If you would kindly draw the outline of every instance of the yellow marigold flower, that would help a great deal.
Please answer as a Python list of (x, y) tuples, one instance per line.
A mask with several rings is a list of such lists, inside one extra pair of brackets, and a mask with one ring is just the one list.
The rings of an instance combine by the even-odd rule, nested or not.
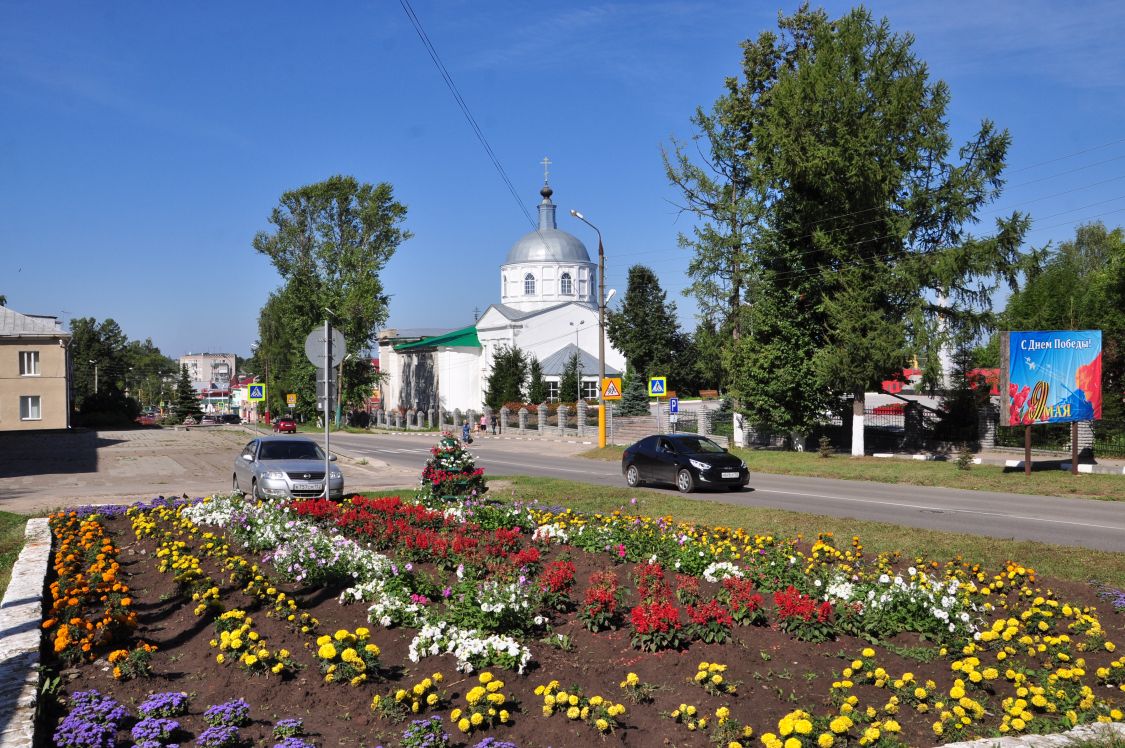
[(861, 653), (863, 657), (875, 657), (875, 651), (871, 648), (864, 648)]
[(730, 712), (729, 707), (723, 706), (716, 710), (715, 714), (718, 719), (723, 720), (728, 719)]
[(321, 659), (330, 660), (335, 658), (337, 654), (335, 647), (331, 643), (327, 643), (318, 648), (318, 655)]
[(579, 718), (580, 714), (580, 710), (575, 706), (570, 706), (566, 712), (566, 716), (570, 719), (574, 720)]
[(466, 733), (470, 731), (471, 725), (469, 719), (461, 718), (457, 723), (458, 727), (461, 731)]
[(598, 730), (602, 732), (607, 732), (609, 728), (609, 724), (604, 718), (600, 718), (595, 721), (595, 725)]
[(817, 743), (820, 748), (831, 748), (835, 743), (835, 737), (830, 733), (825, 732), (818, 735)]
[(493, 675), (487, 671), (483, 671), (479, 676), (479, 682), (482, 684), (487, 684), (493, 679)]
[(458, 721), (462, 713), (462, 709), (456, 708), (451, 712), (450, 719), (455, 722)]
[(430, 693), (427, 697), (426, 701), (428, 706), (433, 707), (438, 703), (439, 699), (438, 694), (434, 693)]
[(470, 718), (471, 723), (474, 727), (479, 726), (483, 722), (484, 718), (482, 714), (478, 712), (474, 712)]

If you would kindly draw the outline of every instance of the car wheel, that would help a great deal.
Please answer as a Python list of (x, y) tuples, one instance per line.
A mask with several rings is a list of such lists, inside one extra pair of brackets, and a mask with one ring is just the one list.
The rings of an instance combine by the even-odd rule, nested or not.
[(257, 483), (255, 479), (251, 485), (251, 498), (254, 500), (259, 500), (260, 498), (257, 488)]
[(687, 493), (694, 491), (695, 487), (695, 480), (690, 471), (685, 468), (678, 471), (676, 485), (680, 492)]
[(629, 487), (637, 487), (643, 484), (640, 478), (639, 471), (634, 464), (628, 466), (626, 473), (626, 482)]

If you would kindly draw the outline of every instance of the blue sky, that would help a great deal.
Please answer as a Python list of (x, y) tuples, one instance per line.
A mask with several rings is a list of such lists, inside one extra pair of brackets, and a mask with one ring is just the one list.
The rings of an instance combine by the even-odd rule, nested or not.
[[(348, 4), (268, 3), (0, 3), (0, 292), (18, 312), (117, 319), (130, 339), (152, 338), (170, 356), (198, 350), (248, 352), (260, 306), (281, 280), (250, 243), (285, 190), (339, 173), (393, 184), (415, 237), (400, 248), (383, 275), (391, 299), (390, 327), (452, 327), (471, 323), (473, 311), (499, 300), (498, 268), (511, 244), (529, 229), (524, 214), (494, 170), (396, 1)], [(697, 105), (709, 107), (739, 68), (739, 42), (774, 27), (777, 11), (792, 12), (796, 2), (516, 3), (414, 0), (413, 7), (528, 210), (533, 213), (547, 155), (561, 224), (596, 250), (596, 236), (565, 213), (576, 207), (605, 235), (608, 285), (623, 292), (628, 266), (640, 262), (654, 267), (690, 329), (695, 305), (681, 295), (688, 256), (675, 239), (691, 223), (675, 209), (660, 159), (660, 145), (691, 135), (689, 118)], [(1012, 132), (1009, 185), (997, 208), (1027, 210), (1036, 221), (1028, 240), (1036, 246), (1065, 239), (1085, 219), (1125, 225), (1125, 52), (1125, 6), (1118, 2), (957, 2), (876, 2), (867, 7), (916, 39), (916, 52), (951, 89), (950, 125), (960, 142), (987, 116)], [(829, 3), (834, 17), (851, 6)]]

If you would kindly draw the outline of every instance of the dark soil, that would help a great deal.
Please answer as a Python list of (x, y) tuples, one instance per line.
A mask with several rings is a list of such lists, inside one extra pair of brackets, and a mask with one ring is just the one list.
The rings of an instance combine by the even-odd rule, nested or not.
[[(67, 670), (44, 648), (48, 674), (63, 672), (56, 700), (44, 699), (37, 744), (49, 747), (54, 729), (66, 712), (66, 695), (93, 688), (115, 697), (133, 712), (150, 693), (182, 690), (191, 696), (190, 714), (179, 718), (186, 731), (178, 742), (186, 744), (203, 729), (202, 714), (209, 706), (241, 697), (251, 704), (253, 724), (240, 730), (249, 745), (272, 745), (271, 728), (278, 719), (298, 717), (304, 721), (309, 740), (321, 746), (397, 746), (406, 723), (392, 724), (370, 711), (371, 700), (439, 670), (445, 677), (446, 700), (441, 708), (418, 716), (441, 715), (455, 745), (472, 746), (489, 734), (522, 746), (709, 746), (708, 732), (692, 732), (662, 716), (686, 702), (711, 715), (718, 706), (729, 705), (733, 718), (754, 728), (754, 737), (744, 744), (759, 745), (758, 735), (775, 730), (778, 718), (798, 707), (817, 714), (831, 713), (830, 685), (868, 643), (848, 636), (818, 645), (800, 642), (770, 627), (735, 627), (733, 642), (720, 645), (693, 643), (682, 651), (645, 654), (631, 648), (626, 630), (590, 634), (573, 613), (556, 615), (552, 631), (569, 636), (573, 647), (566, 652), (541, 642), (531, 643), (535, 663), (526, 675), (490, 668), (506, 685), (504, 692), (517, 702), (510, 725), (464, 737), (450, 724), (449, 713), (476, 682), (476, 674), (457, 673), (453, 656), (425, 658), (416, 666), (406, 656), (413, 629), (385, 629), (367, 622), (365, 604), (343, 605), (336, 602), (341, 589), (315, 589), (278, 585), (321, 621), (320, 633), (366, 626), (382, 651), (380, 676), (358, 687), (322, 681), (308, 638), (254, 607), (256, 601), (233, 586), (221, 589), (226, 608), (244, 607), (271, 648), (286, 647), (305, 668), (292, 678), (253, 676), (233, 665), (219, 666), (209, 642), (215, 635), (209, 617), (195, 617), (193, 601), (178, 594), (169, 575), (156, 571), (153, 540), (136, 541), (125, 518), (105, 520), (121, 550), (122, 574), (133, 592), (140, 623), (134, 637), (159, 647), (152, 660), (153, 676), (124, 682), (115, 681), (104, 659)], [(627, 705), (622, 729), (604, 738), (591, 727), (557, 713), (546, 719), (533, 689), (551, 680)], [(878, 647), (877, 663), (896, 675), (911, 670), (920, 683), (932, 678), (945, 691), (952, 682), (948, 656), (921, 662)], [(1041, 580), (1041, 587), (1054, 589), (1061, 601), (1100, 607), (1107, 640), (1122, 641), (1122, 616), (1112, 613), (1087, 585)], [(727, 680), (741, 683), (735, 695), (712, 697), (691, 681), (701, 660), (728, 664)], [(899, 717), (907, 745), (933, 745), (932, 714), (915, 714), (905, 707)], [(568, 555), (577, 565), (575, 600), (580, 598), (591, 573), (607, 568), (607, 558), (571, 549)], [(632, 704), (618, 686), (629, 670), (657, 688), (650, 704)], [(853, 690), (862, 705), (886, 703), (888, 691), (859, 685)], [(914, 647), (933, 648), (910, 635), (892, 642), (900, 653)], [(1114, 657), (1104, 652), (1084, 654), (1090, 672)], [(614, 567), (626, 587), (632, 566), (626, 564)], [(704, 600), (715, 588), (701, 581)], [(121, 732), (119, 745), (131, 745), (127, 731)], [(213, 579), (226, 579), (216, 567), (210, 569)], [(559, 556), (555, 549), (543, 561)]]

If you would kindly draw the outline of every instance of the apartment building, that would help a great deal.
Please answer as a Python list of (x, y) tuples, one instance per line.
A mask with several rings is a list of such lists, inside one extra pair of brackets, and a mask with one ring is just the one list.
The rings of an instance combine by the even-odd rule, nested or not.
[(69, 348), (71, 334), (63, 330), (58, 318), (51, 316), (22, 314), (0, 306), (0, 431), (61, 429), (70, 427), (70, 379)]

